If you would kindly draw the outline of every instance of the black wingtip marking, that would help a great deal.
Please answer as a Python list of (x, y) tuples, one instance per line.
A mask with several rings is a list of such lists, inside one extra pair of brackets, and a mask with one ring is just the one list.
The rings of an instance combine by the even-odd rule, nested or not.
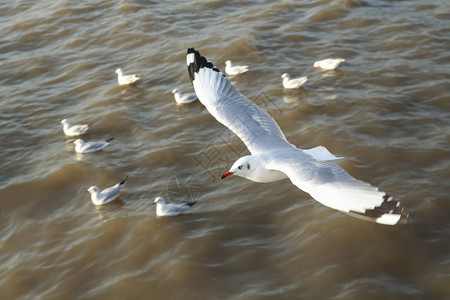
[(198, 202), (192, 202), (188, 203), (184, 203), (187, 205), (191, 207), (197, 203)]
[[(220, 73), (220, 70), (216, 67), (210, 62), (208, 62), (206, 58), (202, 56), (201, 55), (198, 51), (193, 48), (188, 48), (187, 51), (187, 55), (192, 54), (194, 54), (194, 61), (192, 62), (187, 66), (190, 80), (191, 84), (195, 78), (194, 74), (199, 72), (200, 69), (205, 67), (217, 72)], [(224, 73), (223, 76), (225, 76)]]
[(400, 218), (396, 224), (404, 224), (408, 223), (409, 213), (403, 211), (404, 207), (400, 205), (399, 201), (393, 199), (388, 193), (383, 196), (383, 202), (378, 206), (373, 209), (367, 209), (364, 213), (353, 211), (349, 211), (348, 214), (352, 215), (352, 216), (371, 221), (375, 221), (379, 218), (386, 214), (400, 215)]
[(113, 137), (106, 140), (107, 144), (108, 143), (113, 140), (115, 139)]
[(120, 182), (120, 186), (121, 185), (125, 184), (128, 178), (128, 176), (124, 176), (126, 177)]

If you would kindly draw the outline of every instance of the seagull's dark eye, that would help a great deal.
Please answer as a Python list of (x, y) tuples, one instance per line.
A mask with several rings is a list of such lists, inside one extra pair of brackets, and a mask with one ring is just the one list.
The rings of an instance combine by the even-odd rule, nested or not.
[(244, 167), (241, 165), (237, 168), (240, 170)]
[(247, 169), (250, 169), (250, 164), (248, 164), (247, 167)]

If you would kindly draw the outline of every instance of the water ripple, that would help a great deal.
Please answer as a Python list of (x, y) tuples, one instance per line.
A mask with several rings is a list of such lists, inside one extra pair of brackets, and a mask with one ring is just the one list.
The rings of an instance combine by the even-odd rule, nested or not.
[[(2, 92), (0, 119), (0, 165), (0, 284), (2, 299), (122, 298), (191, 299), (347, 299), (351, 298), (448, 299), (449, 233), (448, 175), (450, 150), (448, 88), (448, 3), (441, 0), (425, 3), (405, 1), (252, 1), (215, 1), (171, 2), (156, 1), (82, 2), (54, 1), (1, 2), (0, 81)], [(286, 180), (268, 184), (253, 183), (240, 178), (218, 179), (240, 155), (248, 154), (243, 144), (212, 118), (200, 103), (177, 106), (170, 92), (175, 87), (192, 92), (185, 66), (185, 50), (193, 45), (222, 69), (226, 59), (251, 65), (249, 73), (231, 80), (241, 91), (275, 118), (290, 141), (303, 149), (323, 145), (345, 160), (338, 163), (352, 175), (378, 186), (397, 197), (411, 213), (411, 225), (392, 228), (359, 221), (321, 205)], [(75, 155), (71, 139), (63, 135), (60, 120), (64, 118), (91, 125), (85, 140), (116, 138), (106, 150), (90, 155)], [(175, 218), (157, 218), (151, 202), (157, 195), (178, 202), (176, 187), (198, 202), (188, 214)], [(84, 191), (90, 186), (108, 187), (126, 175), (130, 178), (118, 201), (106, 207), (95, 208)], [(282, 91), (279, 76), (285, 72), (310, 78), (302, 91)], [(117, 87), (114, 71), (118, 66), (144, 77), (137, 87)], [(311, 66), (315, 60), (330, 57), (346, 57), (346, 62), (335, 72), (321, 72)], [(221, 155), (220, 160), (207, 158), (213, 153)], [(182, 187), (170, 185), (176, 178)]]

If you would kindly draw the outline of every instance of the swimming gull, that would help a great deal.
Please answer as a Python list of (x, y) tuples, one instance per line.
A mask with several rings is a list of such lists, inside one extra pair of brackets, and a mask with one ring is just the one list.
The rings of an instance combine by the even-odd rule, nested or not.
[(178, 105), (179, 104), (185, 104), (190, 103), (196, 100), (197, 98), (196, 94), (194, 93), (190, 93), (180, 94), (182, 93), (178, 90), (180, 89), (174, 88), (171, 93), (174, 94), (174, 97)]
[(77, 136), (85, 134), (88, 131), (89, 127), (90, 126), (83, 124), (82, 126), (81, 124), (77, 125), (71, 125), (69, 120), (67, 119), (63, 119), (61, 122), (62, 125), (63, 123), (63, 130), (66, 136)]
[(124, 76), (123, 71), (121, 68), (117, 68), (115, 72), (118, 76), (118, 84), (121, 85), (130, 85), (135, 83), (139, 80), (142, 78), (140, 76), (136, 74), (130, 75), (125, 75)]
[(196, 202), (185, 203), (175, 204), (172, 203), (166, 204), (163, 198), (161, 197), (156, 197), (152, 204), (156, 204), (156, 212), (157, 216), (174, 216), (178, 215), (187, 210), (191, 208)]
[(79, 153), (88, 153), (98, 151), (104, 148), (108, 145), (110, 144), (108, 143), (114, 139), (115, 138), (111, 138), (105, 141), (87, 142), (81, 139), (78, 139), (73, 142), (75, 145), (75, 151)]
[(287, 89), (291, 89), (300, 88), (308, 79), (308, 77), (307, 77), (291, 78), (289, 73), (285, 73), (281, 75), (282, 80), (283, 79), (282, 83), (283, 87)]
[(249, 67), (250, 66), (244, 65), (233, 65), (231, 61), (229, 60), (228, 59), (225, 63), (226, 65), (225, 70), (226, 74), (231, 75), (235, 75), (242, 74), (248, 71)]
[(340, 63), (345, 61), (345, 59), (339, 58), (329, 58), (327, 59), (326, 59), (314, 62), (313, 66), (316, 68), (319, 68), (323, 70), (335, 70), (340, 64)]
[(99, 193), (99, 188), (96, 186), (92, 186), (85, 192), (89, 192), (91, 195), (91, 199), (93, 204), (98, 205), (103, 205), (108, 203), (114, 200), (118, 197), (121, 190), (125, 185), (128, 178), (128, 176), (126, 176), (121, 182), (100, 192)]

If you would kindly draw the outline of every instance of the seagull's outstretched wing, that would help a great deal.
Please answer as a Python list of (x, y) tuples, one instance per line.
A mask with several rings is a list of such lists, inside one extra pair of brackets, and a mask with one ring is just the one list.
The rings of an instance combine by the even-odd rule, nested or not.
[(263, 151), (269, 147), (285, 147), (290, 145), (287, 141), (283, 133), (273, 118), (240, 93), (221, 72), (203, 57), (199, 52), (190, 47), (187, 52), (187, 65), (190, 79), (200, 102), (205, 106), (212, 116), (236, 134), (245, 144), (252, 154)]
[(280, 158), (272, 160), (266, 167), (269, 169), (281, 171), (286, 174), (293, 183), (302, 190), (308, 193), (317, 201), (327, 206), (346, 213), (353, 216), (382, 224), (392, 225), (407, 223), (408, 213), (404, 212), (400, 202), (395, 200), (390, 196), (367, 183), (356, 179), (351, 176), (339, 166), (332, 162), (324, 161), (318, 161), (306, 156), (300, 152), (294, 155), (290, 151), (289, 155), (282, 155)]

